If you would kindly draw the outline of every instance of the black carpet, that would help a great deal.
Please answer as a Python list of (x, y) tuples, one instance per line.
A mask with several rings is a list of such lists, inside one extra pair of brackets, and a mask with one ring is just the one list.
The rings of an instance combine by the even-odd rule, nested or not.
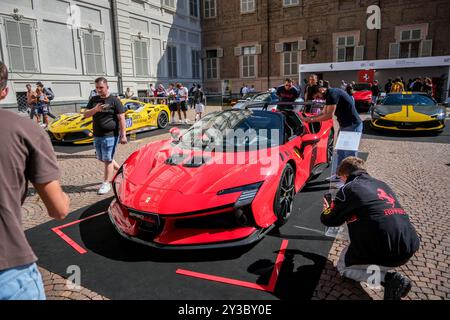
[[(252, 300), (293, 299), (310, 299), (326, 263), (328, 254), (333, 242), (332, 238), (324, 236), (325, 227), (321, 224), (319, 219), (322, 208), (322, 197), (328, 185), (323, 179), (329, 175), (328, 169), (317, 179), (309, 183), (301, 193), (296, 196), (293, 213), (288, 223), (278, 230), (274, 230), (257, 244), (237, 249), (181, 252), (160, 251), (128, 241), (119, 236), (105, 214), (64, 229), (61, 229), (65, 233), (88, 252), (82, 256), (54, 233), (51, 229), (79, 219), (83, 219), (105, 211), (111, 199), (106, 200), (72, 213), (66, 221), (62, 222), (53, 221), (39, 226), (26, 232), (28, 239), (39, 259), (38, 264), (50, 271), (67, 278), (67, 268), (75, 264), (81, 268), (81, 285), (111, 299), (215, 300), (220, 299)], [(244, 281), (267, 285), (273, 269), (279, 250), (284, 239), (289, 241), (285, 257), (274, 293), (267, 292), (199, 279), (176, 274), (176, 269), (181, 269)]]

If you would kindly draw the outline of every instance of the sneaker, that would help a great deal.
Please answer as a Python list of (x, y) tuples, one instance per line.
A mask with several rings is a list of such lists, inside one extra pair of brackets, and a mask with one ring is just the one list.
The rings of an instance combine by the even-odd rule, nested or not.
[(185, 124), (189, 124), (191, 122), (187, 119), (185, 119), (184, 122)]
[(405, 277), (401, 274), (397, 272), (393, 273), (392, 272), (386, 274), (384, 285), (385, 289), (384, 290), (384, 300), (399, 300), (407, 296), (412, 287), (411, 282), (408, 278)]
[(100, 195), (104, 195), (110, 192), (111, 190), (111, 183), (105, 182), (101, 184), (101, 186), (99, 190), (98, 189), (98, 194)]

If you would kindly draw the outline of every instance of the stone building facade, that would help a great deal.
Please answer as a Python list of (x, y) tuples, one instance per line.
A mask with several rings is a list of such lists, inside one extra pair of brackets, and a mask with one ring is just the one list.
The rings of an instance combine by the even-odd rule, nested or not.
[[(330, 1), (308, 0), (202, 0), (202, 21), (204, 72), (205, 87), (211, 92), (220, 92), (223, 79), (232, 82), (233, 92), (238, 92), (243, 83), (254, 86), (258, 90), (265, 90), (270, 87), (278, 85), (288, 76), (299, 81), (298, 65), (391, 59), (406, 59), (418, 57), (443, 56), (450, 54), (450, 43), (447, 38), (450, 33), (450, 2), (445, 0), (431, 0), (426, 2), (404, 1), (334, 0)], [(381, 30), (369, 30), (366, 25), (368, 17), (367, 8), (374, 4), (381, 8)], [(435, 77), (450, 73), (448, 67), (412, 71), (404, 78), (423, 75)], [(381, 78), (390, 77), (401, 70), (377, 74)], [(349, 80), (356, 80), (356, 71), (343, 75)]]

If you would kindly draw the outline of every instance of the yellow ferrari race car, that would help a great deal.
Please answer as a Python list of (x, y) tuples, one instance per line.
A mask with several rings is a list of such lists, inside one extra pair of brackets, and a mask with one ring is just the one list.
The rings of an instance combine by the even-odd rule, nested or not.
[(372, 108), (371, 113), (371, 125), (374, 129), (412, 132), (425, 131), (432, 131), (441, 132), (445, 127), (446, 109), (425, 93), (406, 92), (394, 93), (387, 94), (385, 98)]
[[(126, 128), (127, 134), (132, 134), (158, 128), (162, 129), (167, 127), (170, 121), (170, 112), (167, 105), (156, 105), (133, 100), (122, 99), (121, 101), (125, 109)], [(81, 113), (64, 114), (51, 123), (48, 128), (48, 133), (53, 142), (60, 142), (78, 144), (88, 144), (93, 142), (93, 127), (92, 118), (84, 118), (82, 109)]]

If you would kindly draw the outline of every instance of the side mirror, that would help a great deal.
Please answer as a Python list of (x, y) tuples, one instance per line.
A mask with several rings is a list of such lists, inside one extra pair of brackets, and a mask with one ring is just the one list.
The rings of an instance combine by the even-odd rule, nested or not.
[(320, 142), (320, 138), (318, 135), (314, 134), (307, 134), (303, 136), (302, 139), (303, 146), (314, 145)]
[(174, 127), (172, 128), (171, 128), (169, 132), (174, 142), (175, 141), (179, 141), (181, 136), (181, 131), (178, 127)]

